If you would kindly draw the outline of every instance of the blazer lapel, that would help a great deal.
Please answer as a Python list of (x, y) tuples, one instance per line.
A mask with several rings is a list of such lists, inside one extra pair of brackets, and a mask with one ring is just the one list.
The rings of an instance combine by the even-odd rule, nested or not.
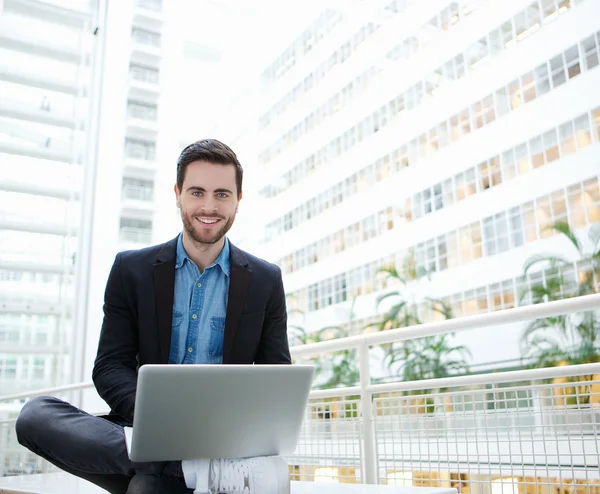
[(248, 267), (248, 261), (244, 253), (230, 242), (230, 283), (228, 295), (228, 302), (224, 332), (223, 363), (228, 363), (239, 322), (245, 303), (252, 275), (251, 271)]
[(172, 314), (174, 298), (175, 272), (177, 237), (176, 238), (164, 244), (157, 257), (157, 262), (153, 265), (154, 283), (154, 290), (156, 303), (160, 353), (160, 363), (167, 364), (169, 357), (171, 340), (172, 324)]

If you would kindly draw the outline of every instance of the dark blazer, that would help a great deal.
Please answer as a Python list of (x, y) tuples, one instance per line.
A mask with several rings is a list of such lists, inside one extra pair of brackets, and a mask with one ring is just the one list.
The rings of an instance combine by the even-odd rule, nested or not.
[[(167, 243), (135, 251), (128, 251), (117, 254), (106, 285), (103, 322), (92, 377), (98, 393), (112, 409), (111, 414), (119, 415), (129, 422), (133, 421), (138, 368), (145, 364), (167, 364), (170, 350), (173, 307), (177, 237)], [(287, 317), (281, 272), (278, 267), (240, 250), (230, 242), (230, 283), (224, 335), (223, 364), (291, 364), (287, 336)]]

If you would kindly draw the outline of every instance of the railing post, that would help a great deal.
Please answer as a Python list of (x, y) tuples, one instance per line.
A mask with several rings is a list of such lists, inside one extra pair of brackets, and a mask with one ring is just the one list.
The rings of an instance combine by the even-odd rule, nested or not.
[(358, 346), (359, 354), (360, 386), (361, 390), (361, 407), (362, 419), (361, 423), (363, 444), (363, 462), (364, 480), (366, 484), (377, 484), (377, 469), (376, 446), (373, 419), (371, 394), (368, 389), (371, 383), (370, 373), (369, 346), (365, 340)]

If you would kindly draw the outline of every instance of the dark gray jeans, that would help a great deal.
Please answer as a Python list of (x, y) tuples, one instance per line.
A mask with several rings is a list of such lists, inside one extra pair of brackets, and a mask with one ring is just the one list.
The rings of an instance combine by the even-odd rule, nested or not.
[(25, 404), (16, 422), (16, 432), (19, 443), (61, 469), (89, 481), (114, 494), (163, 493), (192, 493), (194, 489), (188, 489), (185, 484), (180, 462), (133, 463), (128, 456), (125, 443), (123, 428), (125, 424), (90, 415), (68, 403), (53, 397), (36, 397)]

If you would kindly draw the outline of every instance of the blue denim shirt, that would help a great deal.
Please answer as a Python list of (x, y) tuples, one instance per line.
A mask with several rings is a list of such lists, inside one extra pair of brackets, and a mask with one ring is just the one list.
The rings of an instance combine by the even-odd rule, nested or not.
[(188, 256), (184, 248), (181, 233), (177, 245), (174, 298), (171, 342), (169, 360), (169, 364), (222, 364), (224, 329), (230, 279), (230, 251), (229, 242), (226, 237), (224, 247), (217, 259), (200, 274), (200, 270)]

